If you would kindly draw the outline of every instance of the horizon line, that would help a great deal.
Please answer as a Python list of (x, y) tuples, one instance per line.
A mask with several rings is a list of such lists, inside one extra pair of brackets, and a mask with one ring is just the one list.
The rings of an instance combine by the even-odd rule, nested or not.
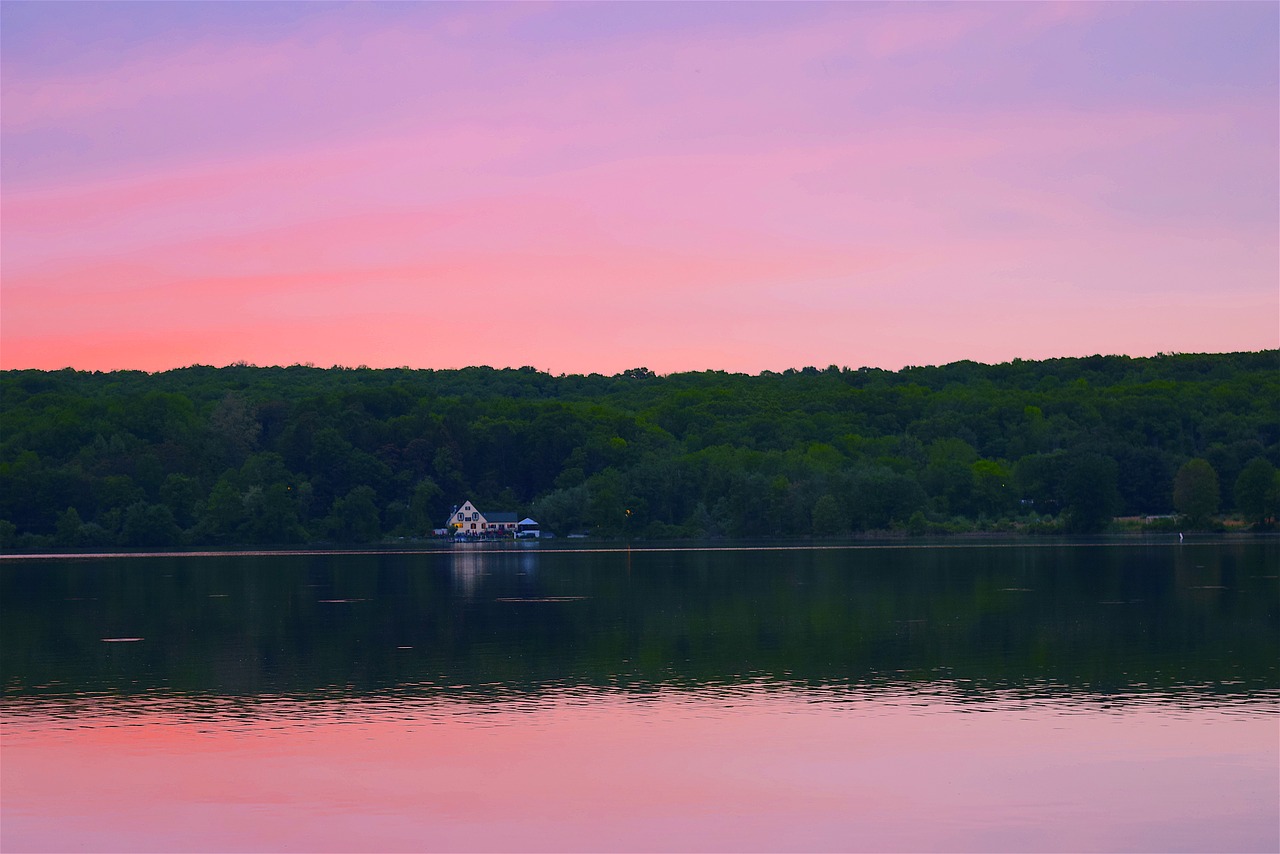
[(606, 375), (598, 371), (557, 373), (531, 365), (507, 365), (499, 367), (486, 364), (440, 367), (400, 365), (371, 366), (366, 364), (348, 365), (335, 363), (326, 367), (309, 361), (286, 364), (259, 364), (245, 360), (238, 360), (220, 365), (195, 362), (190, 364), (154, 370), (123, 367), (104, 369), (79, 368), (69, 365), (58, 368), (20, 367), (0, 367), (0, 373), (35, 371), (43, 373), (59, 373), (67, 371), (90, 374), (137, 373), (152, 375), (202, 368), (221, 370), (232, 368), (279, 369), (302, 368), (327, 371), (412, 371), (455, 372), (475, 370), (531, 372), (554, 377), (622, 377), (634, 373), (661, 378), (689, 374), (722, 374), (740, 376), (774, 376), (807, 371), (849, 373), (870, 372), (899, 373), (907, 371), (969, 364), (987, 367), (1025, 363), (1038, 363), (1099, 358), (1110, 359), (1148, 360), (1188, 356), (1215, 356), (1280, 354), (1280, 347), (1254, 350), (1208, 351), (1161, 351), (1148, 355), (1135, 355), (1118, 353), (1054, 356), (1042, 358), (1014, 358), (997, 362), (987, 362), (971, 359), (959, 359), (938, 364), (905, 364), (897, 368), (866, 365), (855, 367), (833, 363), (823, 367), (811, 364), (800, 367), (789, 367), (779, 370), (765, 369), (755, 372), (730, 370), (725, 368), (693, 368), (664, 372), (654, 371), (645, 366), (637, 366)]

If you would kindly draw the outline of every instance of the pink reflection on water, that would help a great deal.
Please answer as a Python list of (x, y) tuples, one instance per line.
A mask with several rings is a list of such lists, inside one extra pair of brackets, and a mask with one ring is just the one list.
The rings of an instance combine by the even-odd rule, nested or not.
[(2, 850), (266, 851), (857, 850), (1275, 850), (1280, 843), (1280, 741), (1273, 700), (1232, 707), (1136, 702), (1113, 708), (1061, 699), (1005, 699), (961, 705), (954, 696), (901, 693), (851, 698), (832, 691), (776, 688), (690, 693), (668, 690), (641, 697), (614, 692), (566, 692), (515, 701), (460, 704), (434, 697), (240, 703), (222, 700), (84, 702), (74, 713), (41, 701), (9, 701), (4, 712)]

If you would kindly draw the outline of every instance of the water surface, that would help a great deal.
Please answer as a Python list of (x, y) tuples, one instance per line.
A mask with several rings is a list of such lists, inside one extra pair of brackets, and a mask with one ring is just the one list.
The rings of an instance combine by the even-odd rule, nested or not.
[(465, 548), (422, 554), (311, 554), (0, 561), (4, 725), (2, 847), (6, 850), (1277, 850), (1280, 844), (1279, 548), (1271, 541), (1229, 543), (748, 550), (615, 551)]

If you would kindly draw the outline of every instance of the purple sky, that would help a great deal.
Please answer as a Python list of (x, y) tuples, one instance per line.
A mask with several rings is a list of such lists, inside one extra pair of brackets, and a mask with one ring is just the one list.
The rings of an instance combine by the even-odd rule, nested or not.
[(1280, 6), (1274, 3), (846, 4), (5, 3), (0, 8), (2, 231), (0, 357), (3, 367), (164, 368), (200, 363), (534, 366), (556, 372), (718, 369), (750, 371), (826, 364), (882, 366), (1110, 353), (1247, 350), (1280, 347)]

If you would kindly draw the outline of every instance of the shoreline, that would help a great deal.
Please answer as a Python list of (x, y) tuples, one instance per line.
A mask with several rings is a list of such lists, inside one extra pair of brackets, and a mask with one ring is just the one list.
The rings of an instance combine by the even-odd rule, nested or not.
[(1176, 534), (1131, 532), (1097, 535), (1037, 535), (976, 532), (932, 537), (888, 535), (801, 541), (765, 540), (707, 540), (629, 541), (607, 538), (579, 540), (577, 545), (556, 544), (550, 547), (536, 541), (449, 542), (378, 546), (278, 548), (242, 548), (153, 551), (41, 552), (0, 554), (0, 561), (96, 560), (136, 558), (267, 557), (413, 555), (452, 554), (457, 546), (469, 551), (518, 554), (533, 551), (547, 554), (705, 551), (714, 552), (905, 550), (930, 548), (1053, 547), (1162, 546), (1187, 547), (1280, 540), (1279, 532), (1195, 532), (1179, 540)]

